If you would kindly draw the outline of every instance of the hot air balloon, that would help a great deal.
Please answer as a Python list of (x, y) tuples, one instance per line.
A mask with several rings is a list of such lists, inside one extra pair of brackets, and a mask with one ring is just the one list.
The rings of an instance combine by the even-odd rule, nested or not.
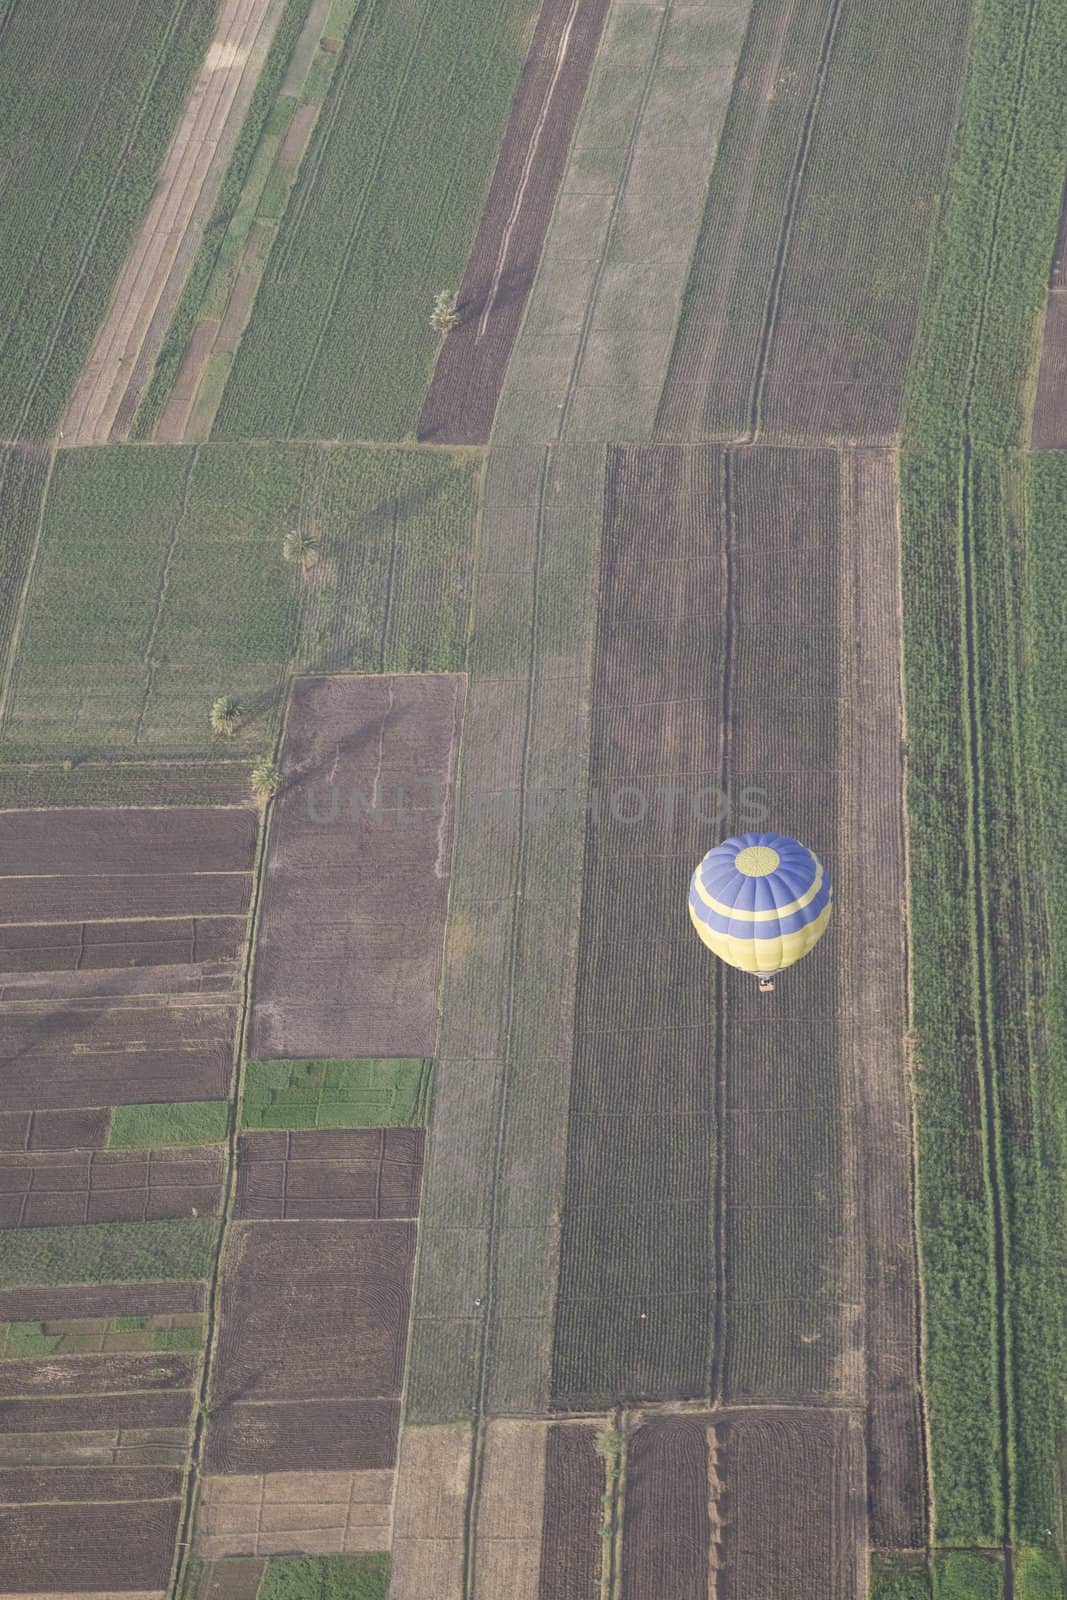
[(689, 888), (689, 915), (702, 941), (724, 962), (758, 976), (761, 990), (773, 990), (773, 976), (810, 952), (825, 930), (832, 911), (832, 890), (828, 873), (813, 853), (795, 839), (768, 831), (731, 837), (708, 852), (695, 870)]

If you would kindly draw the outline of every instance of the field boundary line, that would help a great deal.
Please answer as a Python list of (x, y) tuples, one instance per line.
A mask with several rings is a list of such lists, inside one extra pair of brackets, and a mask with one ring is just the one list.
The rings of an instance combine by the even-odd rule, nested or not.
[(518, 768), (516, 849), (508, 933), (507, 978), (501, 1057), (502, 1069), (495, 1113), (496, 1125), (486, 1230), (486, 1287), (480, 1317), (471, 1447), (472, 1459), (464, 1505), (463, 1530), (462, 1600), (474, 1600), (476, 1577), (476, 1531), (484, 1463), (486, 1424), (486, 1402), (491, 1319), (495, 1300), (495, 1237), (500, 1195), (499, 1175), (507, 1130), (508, 1085), (515, 992), (515, 978), (520, 928), (520, 904), (525, 877), (526, 855), (525, 823), (529, 753), (534, 710), (538, 633), (540, 621), (540, 581), (544, 544), (544, 512), (552, 454), (552, 445), (542, 446), (537, 498), (536, 538), (533, 563), (526, 701)]
[[(711, 1402), (721, 1404), (725, 1393), (727, 1264), (728, 1237), (725, 1170), (726, 1150), (725, 1126), (728, 1095), (726, 1082), (728, 1035), (726, 970), (722, 962), (716, 962), (715, 1053), (714, 1085), (710, 1107), (714, 1119), (712, 1196), (716, 1266), (716, 1302), (712, 1320), (708, 1394)], [(728, 795), (732, 756), (731, 718), (734, 636), (733, 551), (734, 520), (732, 462), (728, 447), (719, 452), (719, 493), (722, 522), (721, 563), (723, 575), (723, 631), (722, 684), (720, 706), (720, 794)]]
[(809, 153), (843, 8), (843, 0), (832, 0), (816, 72), (815, 82), (794, 160), (769, 290), (766, 310), (757, 353), (749, 402), (748, 442), (754, 444), (760, 435), (770, 353), (780, 314), (782, 280), (788, 260), (799, 197), (806, 174)]
[[(0, 732), (5, 726), (10, 695), (15, 677), (17, 658), (21, 641), (29, 594), (31, 589), (42, 539), (47, 505), (56, 458), (56, 447), (54, 443), (49, 449), (48, 461), (38, 514), (34, 539), (27, 565), (9, 641), (7, 657), (0, 686)], [(14, 771), (22, 771), (21, 767), (16, 764)]]
[(181, 504), (174, 521), (164, 558), (153, 615), (142, 658), (145, 672), (144, 697), (133, 740), (135, 746), (140, 742), (154, 682), (154, 665), (152, 653), (159, 627), (165, 602), (171, 566), (182, 526), (188, 514), (191, 488), (197, 462), (199, 446), (193, 446), (183, 482)]
[[(569, 375), (557, 427), (557, 438), (562, 440), (571, 412), (578, 379), (591, 331), (600, 290), (607, 267), (609, 252), (615, 236), (619, 214), (632, 171), (640, 134), (665, 44), (668, 23), (673, 17), (673, 0), (663, 0), (662, 12), (658, 25), (640, 102), (627, 145), (625, 159), (615, 192), (595, 276), (586, 301), (578, 343)], [(603, 41), (596, 52), (598, 58)]]

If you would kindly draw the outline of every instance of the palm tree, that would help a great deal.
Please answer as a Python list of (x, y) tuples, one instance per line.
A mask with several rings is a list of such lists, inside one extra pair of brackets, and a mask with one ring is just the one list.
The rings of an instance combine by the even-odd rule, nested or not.
[(304, 576), (315, 565), (319, 558), (319, 542), (313, 535), (298, 528), (290, 531), (284, 538), (282, 550), (283, 558), (288, 562), (299, 566)]
[(242, 716), (241, 706), (232, 695), (222, 695), (215, 700), (211, 708), (210, 719), (212, 731), (216, 734), (225, 734), (230, 737), (234, 736)]
[(431, 326), (440, 333), (447, 333), (458, 323), (457, 298), (455, 291), (441, 291), (436, 295), (431, 316)]
[(282, 781), (282, 774), (276, 763), (270, 757), (264, 757), (253, 767), (250, 777), (250, 785), (252, 793), (258, 800), (264, 801), (272, 796), (278, 789)]

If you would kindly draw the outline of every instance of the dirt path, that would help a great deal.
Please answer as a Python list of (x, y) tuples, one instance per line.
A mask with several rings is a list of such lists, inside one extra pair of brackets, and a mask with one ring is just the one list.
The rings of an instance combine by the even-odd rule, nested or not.
[(204, 60), (158, 182), (146, 218), (123, 273), (111, 310), (99, 333), (68, 408), (59, 437), (65, 446), (108, 442), (113, 437), (121, 406), (124, 426), (117, 431), (121, 437), (128, 429), (134, 407), (127, 396), (147, 334), (164, 334), (154, 319), (164, 297), (173, 306), (192, 260), (193, 250), (181, 247), (191, 235), (191, 226), (213, 203), (229, 151), (240, 124), (265, 53), (265, 41), (259, 40), (269, 10), (277, 17), (280, 8), (267, 0), (223, 0), (217, 32)]

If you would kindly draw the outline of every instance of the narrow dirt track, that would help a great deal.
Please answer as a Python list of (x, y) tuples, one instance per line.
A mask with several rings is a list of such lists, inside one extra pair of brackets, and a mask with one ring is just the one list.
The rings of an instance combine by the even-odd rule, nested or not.
[(129, 257), (108, 316), (97, 337), (67, 411), (60, 436), (65, 446), (108, 442), (146, 336), (169, 279), (249, 63), (251, 52), (269, 9), (270, 0), (223, 0), (217, 32), (204, 60), (169, 151), (140, 234)]

